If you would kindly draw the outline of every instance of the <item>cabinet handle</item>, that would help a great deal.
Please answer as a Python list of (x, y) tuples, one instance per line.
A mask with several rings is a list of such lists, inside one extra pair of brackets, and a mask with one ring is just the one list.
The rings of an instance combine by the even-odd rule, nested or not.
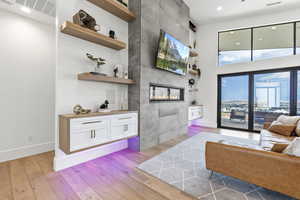
[(103, 121), (94, 121), (92, 122), (83, 122), (82, 124), (86, 125), (89, 124), (101, 123)]
[(126, 118), (119, 118), (119, 120), (127, 120), (132, 118), (133, 117), (130, 117)]
[(91, 140), (93, 137), (93, 130), (91, 130)]
[(94, 138), (96, 138), (96, 131), (94, 129)]

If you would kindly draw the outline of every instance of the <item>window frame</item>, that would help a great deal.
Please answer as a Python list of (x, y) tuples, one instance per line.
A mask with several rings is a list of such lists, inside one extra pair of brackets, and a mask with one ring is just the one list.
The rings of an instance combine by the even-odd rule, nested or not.
[[(293, 54), (291, 55), (297, 55), (297, 23), (300, 23), (300, 21), (292, 21), (290, 22), (280, 23), (265, 25), (259, 26), (255, 26), (246, 28), (232, 29), (218, 32), (218, 67), (222, 67), (231, 64), (221, 65), (220, 64), (220, 34), (233, 31), (239, 31), (249, 29), (251, 29), (251, 61), (249, 62), (254, 62), (254, 41), (253, 37), (254, 35), (254, 29), (258, 28), (262, 28), (272, 26), (276, 26), (288, 24), (293, 24), (293, 31), (292, 31), (294, 35), (293, 38)], [(239, 63), (244, 63), (245, 62), (241, 62)], [(234, 63), (237, 64), (239, 64), (238, 63)], [(266, 60), (268, 60), (267, 58)]]
[[(289, 115), (292, 116), (296, 116), (297, 114), (297, 98), (298, 90), (297, 92), (298, 77), (298, 72), (300, 72), (300, 66), (295, 66), (297, 67), (292, 67), (272, 69), (255, 71), (240, 72), (236, 73), (223, 74), (219, 74), (217, 82), (218, 82), (217, 89), (217, 128), (229, 129), (231, 130), (248, 131), (260, 133), (258, 132), (261, 132), (254, 129), (254, 76), (258, 74), (285, 72), (289, 72), (290, 74), (290, 103), (289, 101), (290, 107), (290, 111)], [(227, 77), (241, 76), (242, 75), (248, 75), (249, 77), (248, 88), (249, 97), (248, 102), (248, 129), (243, 129), (230, 127), (222, 126), (221, 116), (222, 110), (221, 111), (222, 99), (222, 78)]]

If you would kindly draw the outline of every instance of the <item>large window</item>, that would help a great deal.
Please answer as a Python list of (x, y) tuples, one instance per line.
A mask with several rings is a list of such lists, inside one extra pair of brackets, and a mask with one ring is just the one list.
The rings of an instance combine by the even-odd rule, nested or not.
[(230, 64), (254, 61), (273, 58), (286, 56), (293, 55), (300, 52), (300, 22), (293, 22), (289, 23), (266, 26), (247, 28), (248, 29), (234, 30), (222, 32), (219, 32), (219, 48), (218, 52), (219, 58), (219, 66)]
[(294, 54), (294, 23), (278, 25), (262, 27), (253, 29), (253, 59), (254, 61), (258, 60), (267, 59), (292, 55)]
[(255, 74), (254, 77), (254, 130), (260, 130), (263, 126), (264, 122), (271, 122), (275, 120), (278, 116), (284, 114), (289, 116), (290, 110), (290, 72), (278, 72), (276, 73), (271, 73)]
[(250, 62), (251, 60), (251, 29), (246, 29), (242, 30), (224, 32), (219, 34), (219, 65), (231, 64), (235, 63)]
[(241, 75), (243, 76), (238, 76), (226, 77), (222, 78), (221, 83), (222, 90), (221, 97), (221, 126), (228, 127), (243, 129), (248, 129), (248, 96), (249, 98), (248, 89), (248, 83), (249, 75)]
[(272, 122), (280, 115), (300, 115), (300, 67), (292, 68), (260, 71), (221, 75), (218, 76), (218, 127), (223, 128), (229, 128), (253, 131), (258, 131), (262, 129), (265, 122)]
[(297, 54), (300, 54), (300, 22), (299, 22), (297, 23), (296, 24), (296, 44), (297, 52), (296, 50)]

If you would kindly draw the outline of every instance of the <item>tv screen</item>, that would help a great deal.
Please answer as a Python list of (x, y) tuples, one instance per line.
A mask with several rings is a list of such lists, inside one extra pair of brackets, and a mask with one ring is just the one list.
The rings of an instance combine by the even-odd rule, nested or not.
[(157, 68), (165, 70), (182, 75), (185, 75), (187, 71), (187, 68), (190, 51), (189, 47), (188, 47), (167, 33), (163, 31), (161, 31), (160, 35), (158, 53), (156, 61), (156, 66)]

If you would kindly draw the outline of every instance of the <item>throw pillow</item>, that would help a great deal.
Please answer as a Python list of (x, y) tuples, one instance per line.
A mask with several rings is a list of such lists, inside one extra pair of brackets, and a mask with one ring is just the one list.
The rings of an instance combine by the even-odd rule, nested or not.
[(296, 132), (297, 136), (299, 136), (300, 138), (300, 119), (297, 124), (295, 132)]
[(279, 143), (275, 143), (272, 148), (271, 151), (279, 153), (281, 153), (287, 148), (289, 144)]
[(283, 153), (293, 156), (295, 156), (300, 157), (300, 138), (298, 137), (294, 139), (292, 143), (289, 144), (287, 148), (283, 151)]
[(268, 130), (275, 133), (286, 136), (291, 137), (296, 127), (296, 125), (286, 124), (284, 124), (278, 121), (274, 121), (271, 125)]
[(285, 125), (295, 125), (295, 127), (300, 119), (300, 116), (291, 116), (281, 115), (277, 118), (276, 122), (277, 121)]

